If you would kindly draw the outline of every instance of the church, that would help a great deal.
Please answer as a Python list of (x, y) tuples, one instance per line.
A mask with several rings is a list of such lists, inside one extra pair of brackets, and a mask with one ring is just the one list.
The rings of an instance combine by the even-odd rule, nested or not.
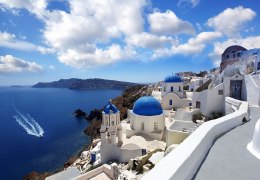
[(134, 103), (133, 110), (128, 110), (128, 117), (126, 121), (120, 121), (120, 112), (115, 105), (113, 105), (111, 101), (106, 105), (102, 114), (102, 123), (100, 132), (101, 136), (101, 144), (100, 149), (101, 163), (107, 162), (111, 160), (116, 160), (120, 162), (127, 162), (131, 159), (145, 155), (146, 153), (156, 149), (165, 149), (165, 142), (162, 141), (165, 124), (164, 113), (160, 102), (151, 96), (145, 96), (140, 98)]
[(170, 110), (182, 107), (186, 107), (190, 105), (191, 101), (192, 100), (187, 99), (186, 93), (183, 89), (183, 83), (184, 85), (182, 78), (176, 75), (170, 75), (172, 76), (167, 76), (164, 80), (162, 84), (161, 97), (161, 104), (163, 109), (166, 110)]

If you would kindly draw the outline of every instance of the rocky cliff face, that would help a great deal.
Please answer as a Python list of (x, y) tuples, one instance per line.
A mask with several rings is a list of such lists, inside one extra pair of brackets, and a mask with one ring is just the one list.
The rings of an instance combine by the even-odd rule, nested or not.
[(32, 172), (27, 175), (23, 177), (23, 180), (45, 180), (45, 178), (51, 175), (52, 175), (52, 173), (46, 172), (47, 173), (42, 173), (40, 174), (34, 171)]

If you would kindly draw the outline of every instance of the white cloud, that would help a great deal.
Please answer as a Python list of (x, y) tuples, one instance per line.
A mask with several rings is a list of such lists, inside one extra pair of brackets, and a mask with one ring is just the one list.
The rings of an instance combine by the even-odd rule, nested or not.
[[(47, 44), (51, 47), (55, 48), (58, 54), (58, 58), (61, 62), (74, 67), (83, 68), (87, 68), (92, 66), (108, 64), (117, 61), (122, 60), (125, 58), (132, 58), (128, 55), (133, 53), (131, 51), (124, 43), (122, 38), (143, 32), (144, 20), (142, 14), (142, 10), (147, 3), (146, 0), (125, 0), (127, 1), (113, 0), (95, 1), (89, 0), (85, 1), (69, 0), (70, 8), (70, 12), (58, 11), (58, 10), (50, 12), (45, 20), (46, 25), (43, 31), (43, 35)], [(98, 47), (97, 44), (102, 46), (102, 48)], [(114, 43), (114, 41), (119, 41), (119, 43)]]
[[(170, 10), (163, 12), (155, 11), (146, 17), (148, 22), (149, 32), (145, 32), (145, 20), (143, 14), (143, 9), (151, 4), (148, 0), (105, 0), (99, 1), (87, 0), (83, 1), (77, 0), (68, 0), (69, 8), (68, 12), (58, 10), (48, 11), (47, 6), (48, 0), (26, 0), (22, 1), (18, 0), (0, 0), (0, 9), (14, 11), (18, 12), (22, 8), (26, 9), (37, 17), (44, 23), (44, 27), (41, 32), (47, 47), (34, 44), (7, 32), (0, 32), (0, 46), (15, 49), (29, 51), (38, 51), (42, 53), (56, 53), (59, 61), (64, 64), (78, 68), (87, 68), (109, 64), (127, 59), (135, 59), (144, 57), (148, 59), (156, 59), (161, 57), (172, 56), (177, 54), (188, 55), (193, 55), (201, 53), (207, 45), (224, 34), (230, 37), (239, 37), (239, 33), (247, 22), (253, 19), (256, 14), (253, 10), (240, 6), (233, 9), (229, 8), (212, 18), (208, 19), (207, 25), (215, 29), (215, 32), (202, 32), (196, 35), (194, 27), (190, 22), (180, 19), (175, 13)], [(215, 56), (226, 46), (234, 44), (247, 43), (248, 48), (250, 43), (253, 43), (253, 39), (247, 38), (236, 43), (234, 40), (228, 40), (223, 43), (214, 42), (214, 52), (210, 55)], [(179, 0), (177, 4), (185, 4), (194, 7), (198, 5), (201, 0)], [(179, 44), (177, 36), (180, 34), (195, 35), (181, 44)], [(197, 30), (201, 31), (201, 24), (196, 23)], [(7, 66), (1, 63), (2, 68)], [(55, 67), (49, 66), (50, 70)]]
[(218, 31), (222, 32), (228, 36), (229, 37), (238, 37), (240, 36), (240, 32), (244, 27), (245, 24), (253, 19), (256, 15), (256, 14), (253, 10), (249, 8), (245, 8), (241, 6), (238, 6), (238, 7), (231, 9), (232, 8), (228, 8), (216, 16), (212, 18), (208, 19), (207, 24), (208, 26), (212, 27)]
[(170, 49), (165, 48), (165, 49), (156, 50), (154, 55), (153, 58), (157, 58), (167, 56), (171, 56), (176, 54), (189, 55), (193, 55), (201, 53), (204, 50), (205, 46), (213, 40), (221, 37), (223, 35), (219, 32), (202, 32), (193, 38), (190, 38), (187, 43), (177, 45), (173, 45)]
[(179, 0), (177, 4), (179, 7), (188, 7), (186, 6), (190, 7), (188, 6), (195, 7), (200, 3), (200, 0)]
[(175, 48), (173, 48), (173, 52), (179, 54), (195, 54), (199, 53), (204, 49), (206, 44), (211, 41), (222, 36), (222, 34), (218, 32), (203, 32), (199, 34), (194, 38), (190, 38), (186, 44), (184, 44), (180, 45)]
[(30, 12), (36, 15), (37, 17), (42, 18), (43, 18), (46, 12), (45, 9), (47, 6), (47, 1), (45, 0), (0, 0), (0, 7), (2, 10), (7, 9), (11, 10), (12, 13), (16, 15), (20, 14), (19, 13), (19, 9), (23, 9), (22, 8), (26, 9)]
[(129, 44), (133, 45), (137, 47), (147, 48), (154, 49), (165, 48), (163, 47), (171, 46), (174, 44), (178, 44), (178, 42), (177, 40), (172, 38), (173, 37), (165, 36), (160, 36), (144, 32), (143, 32), (139, 34), (135, 34), (127, 38), (126, 41)]
[(125, 59), (131, 59), (134, 55), (134, 51), (130, 48), (126, 48), (122, 49), (118, 44), (111, 44), (113, 45), (109, 46), (105, 49), (103, 49), (95, 47), (90, 51), (83, 51), (80, 49), (67, 49), (67, 51), (66, 52), (62, 52), (58, 57), (61, 62), (67, 65), (78, 68), (89, 68), (102, 65), (110, 64), (121, 60), (121, 61)]
[(194, 28), (193, 28), (192, 24), (187, 21), (182, 20), (175, 15), (175, 13), (170, 10), (167, 10), (167, 11), (163, 13), (159, 12), (155, 12), (151, 14), (148, 15), (148, 21), (150, 25), (150, 28), (153, 33), (155, 33), (163, 35), (167, 35), (186, 34), (194, 34), (195, 32)]
[(15, 57), (11, 55), (7, 55), (3, 56), (0, 56), (0, 73), (8, 73), (25, 72), (41, 72), (43, 71), (43, 67), (41, 65), (34, 63), (36, 62), (31, 62)]
[(48, 53), (52, 53), (55, 51), (51, 48), (43, 47), (44, 46), (39, 46), (29, 42), (23, 40), (19, 40), (15, 35), (16, 34), (7, 33), (9, 32), (4, 32), (0, 31), (0, 47), (5, 47), (13, 49), (21, 50), (26, 51), (38, 51), (44, 54)]
[(239, 45), (247, 49), (259, 48), (260, 46), (260, 36), (252, 36), (242, 39), (243, 38), (238, 39), (229, 39), (223, 42), (215, 42), (214, 45), (214, 49), (213, 53), (210, 54), (210, 56), (212, 59), (216, 67), (220, 65), (221, 58), (221, 54), (225, 51), (224, 50), (230, 46), (235, 45)]

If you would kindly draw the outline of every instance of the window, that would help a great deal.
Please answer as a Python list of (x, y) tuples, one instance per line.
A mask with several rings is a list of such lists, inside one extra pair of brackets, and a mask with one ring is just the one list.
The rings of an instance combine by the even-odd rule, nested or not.
[(179, 85), (179, 91), (181, 91), (181, 87)]
[(235, 54), (233, 54), (233, 58), (235, 58)]
[(144, 123), (141, 123), (141, 130), (144, 131)]
[(258, 62), (257, 65), (257, 70), (260, 70), (260, 62)]
[(200, 108), (201, 104), (199, 101), (196, 101), (196, 108)]
[(241, 55), (239, 51), (237, 54), (237, 57), (241, 57), (239, 56)]
[(158, 130), (157, 122), (154, 122), (154, 130)]
[(169, 105), (172, 105), (172, 100), (169, 100)]
[(173, 92), (173, 86), (171, 86), (171, 92)]
[(166, 87), (164, 85), (164, 92), (166, 92)]
[(104, 125), (108, 125), (108, 118), (109, 117), (105, 116), (105, 120)]
[(192, 106), (192, 103), (189, 103), (189, 106)]
[(229, 55), (226, 55), (227, 60), (229, 57)]
[(223, 90), (218, 90), (218, 95), (223, 95)]

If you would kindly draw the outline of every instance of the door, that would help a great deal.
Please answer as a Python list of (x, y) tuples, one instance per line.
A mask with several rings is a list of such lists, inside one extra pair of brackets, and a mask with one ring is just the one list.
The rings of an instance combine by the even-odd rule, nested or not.
[(144, 123), (142, 121), (141, 126), (141, 130), (144, 131)]
[(242, 84), (242, 80), (231, 80), (230, 83), (230, 97), (234, 98), (235, 99), (241, 100)]

